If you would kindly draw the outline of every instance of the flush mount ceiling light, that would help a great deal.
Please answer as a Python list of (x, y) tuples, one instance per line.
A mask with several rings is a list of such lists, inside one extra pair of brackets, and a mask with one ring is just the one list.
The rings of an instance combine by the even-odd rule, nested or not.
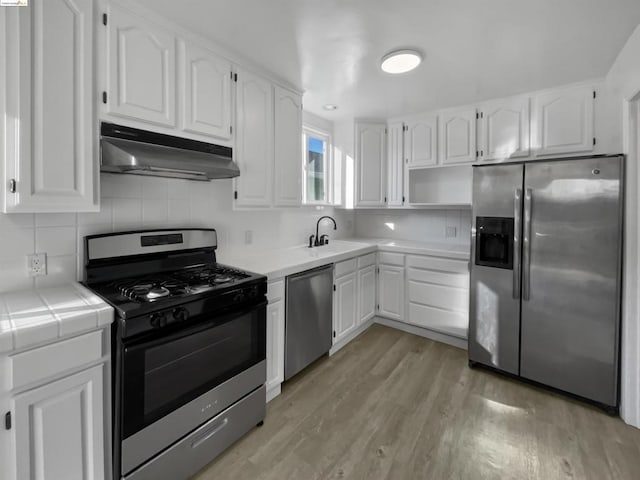
[(338, 106), (334, 104), (326, 104), (322, 107), (326, 110), (329, 111), (334, 111), (338, 109)]
[(408, 72), (416, 68), (422, 62), (422, 56), (418, 51), (409, 49), (399, 50), (393, 51), (384, 56), (381, 61), (381, 69), (386, 72), (392, 74), (399, 74)]

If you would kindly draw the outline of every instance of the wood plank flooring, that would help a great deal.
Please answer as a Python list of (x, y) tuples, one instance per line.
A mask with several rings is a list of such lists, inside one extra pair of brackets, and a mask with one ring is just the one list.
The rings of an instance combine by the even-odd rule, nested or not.
[(282, 394), (269, 403), (264, 426), (253, 430), (199, 473), (196, 480), (239, 480), (410, 479), (539, 479), (543, 480), (564, 479), (640, 479), (640, 431), (589, 406), (481, 369), (468, 369), (466, 351), (375, 324), (333, 357), (322, 359), (284, 385)]

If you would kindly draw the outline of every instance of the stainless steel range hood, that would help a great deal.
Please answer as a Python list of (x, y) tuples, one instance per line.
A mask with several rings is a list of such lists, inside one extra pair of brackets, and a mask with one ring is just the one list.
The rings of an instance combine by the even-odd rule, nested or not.
[(101, 171), (115, 173), (123, 173), (178, 178), (205, 181), (215, 179), (236, 177), (240, 175), (239, 167), (232, 161), (232, 149), (228, 147), (116, 125), (108, 123), (101, 123)]

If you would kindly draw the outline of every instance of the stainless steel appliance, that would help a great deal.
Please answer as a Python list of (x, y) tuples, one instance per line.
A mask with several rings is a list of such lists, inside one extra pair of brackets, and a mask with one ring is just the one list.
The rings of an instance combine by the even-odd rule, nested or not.
[(101, 125), (101, 171), (119, 173), (181, 178), (205, 181), (218, 178), (232, 178), (240, 175), (239, 167), (232, 161), (232, 149), (228, 147), (112, 124), (104, 122)]
[(113, 393), (113, 444), (114, 478), (130, 480), (175, 480), (186, 479), (264, 419), (266, 406), (266, 277), (219, 264), (216, 260), (217, 239), (215, 230), (197, 229), (178, 229), (130, 232), (85, 237), (85, 284), (116, 308), (116, 317), (112, 333)]
[(332, 307), (333, 285), (333, 265), (328, 265), (286, 277), (285, 350), (285, 380), (289, 379), (321, 356), (329, 352), (332, 344)]
[(479, 363), (590, 400), (613, 412), (618, 406), (623, 175), (623, 156), (599, 156), (585, 158), (474, 167), (473, 180), (473, 211), (472, 218), (469, 356), (470, 364)]

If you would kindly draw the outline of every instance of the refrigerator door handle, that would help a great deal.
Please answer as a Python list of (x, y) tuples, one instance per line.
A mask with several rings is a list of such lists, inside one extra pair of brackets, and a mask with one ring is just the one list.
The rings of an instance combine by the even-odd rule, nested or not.
[(514, 220), (513, 265), (513, 278), (512, 293), (513, 299), (519, 299), (520, 295), (520, 286), (521, 270), (520, 266), (521, 260), (520, 261), (521, 245), (520, 240), (521, 232), (522, 192), (522, 188), (516, 188), (514, 194)]
[(532, 188), (526, 188), (524, 196), (524, 217), (523, 250), (522, 269), (523, 273), (522, 278), (522, 296), (523, 300), (528, 301), (530, 298), (530, 279), (531, 247), (531, 216), (532, 194)]

